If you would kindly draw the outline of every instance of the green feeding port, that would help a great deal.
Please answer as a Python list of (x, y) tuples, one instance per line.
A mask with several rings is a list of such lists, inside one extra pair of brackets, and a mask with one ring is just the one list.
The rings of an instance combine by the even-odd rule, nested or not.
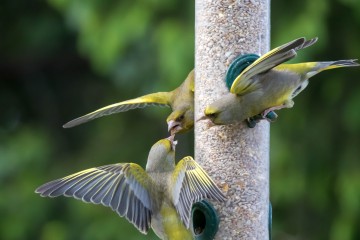
[(199, 202), (194, 203), (192, 207), (192, 229), (196, 240), (209, 240), (213, 239), (218, 230), (219, 220), (217, 213), (215, 209), (211, 203), (205, 200), (203, 200)]
[(228, 87), (229, 91), (235, 79), (240, 75), (243, 70), (259, 58), (259, 56), (255, 54), (243, 54), (245, 55), (240, 55), (236, 57), (230, 65), (227, 71), (225, 79), (227, 87)]

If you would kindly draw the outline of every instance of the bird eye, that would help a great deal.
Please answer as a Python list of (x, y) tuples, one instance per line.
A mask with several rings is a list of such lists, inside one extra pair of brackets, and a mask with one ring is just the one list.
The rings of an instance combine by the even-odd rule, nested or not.
[(184, 115), (179, 116), (176, 120), (177, 121), (182, 121), (184, 119)]

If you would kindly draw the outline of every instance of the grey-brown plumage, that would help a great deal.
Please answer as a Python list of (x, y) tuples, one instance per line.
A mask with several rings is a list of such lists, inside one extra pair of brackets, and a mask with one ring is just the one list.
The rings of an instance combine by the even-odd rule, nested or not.
[(194, 69), (188, 75), (184, 82), (177, 88), (169, 92), (159, 92), (146, 95), (137, 98), (124, 101), (107, 106), (73, 120), (63, 125), (64, 128), (70, 128), (104, 116), (126, 111), (138, 108), (142, 108), (150, 106), (171, 107), (172, 113), (167, 117), (168, 129), (172, 134), (185, 132), (193, 128), (194, 120)]
[(284, 108), (290, 108), (294, 105), (293, 98), (306, 88), (309, 78), (324, 70), (342, 67), (350, 67), (359, 66), (355, 59), (324, 62), (310, 62), (294, 64), (282, 64), (293, 58), (297, 55), (297, 51), (308, 47), (314, 44), (318, 38), (307, 40), (304, 38), (299, 38), (272, 50), (259, 58), (245, 69), (234, 81), (231, 87), (230, 92), (218, 100), (208, 105), (204, 111), (205, 116), (199, 119), (210, 119), (211, 122), (218, 125), (229, 124), (243, 121), (259, 114), (265, 119), (267, 115), (270, 111), (278, 110)]
[(224, 202), (225, 197), (208, 175), (191, 157), (184, 157), (175, 167), (175, 144), (172, 138), (163, 139), (154, 144), (149, 153), (146, 170), (134, 163), (121, 163), (92, 168), (46, 183), (34, 191), (44, 197), (57, 197), (61, 195), (78, 199), (87, 203), (100, 204), (110, 208), (133, 224), (141, 232), (146, 234), (151, 226), (160, 239), (193, 239), (192, 233), (189, 229), (191, 209), (192, 204), (206, 198)]

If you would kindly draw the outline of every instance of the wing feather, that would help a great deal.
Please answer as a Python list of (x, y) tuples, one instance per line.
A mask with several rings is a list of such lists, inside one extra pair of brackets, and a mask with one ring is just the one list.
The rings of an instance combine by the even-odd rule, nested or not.
[(192, 157), (185, 157), (177, 164), (173, 173), (171, 177), (171, 194), (173, 203), (180, 217), (186, 226), (189, 227), (190, 221), (190, 216), (192, 204), (205, 198), (220, 201), (225, 201), (226, 198), (220, 190), (208, 175), (201, 167), (200, 165), (196, 163)]
[(127, 111), (138, 108), (143, 108), (149, 106), (158, 106), (162, 107), (166, 106), (170, 106), (171, 93), (167, 92), (160, 92), (156, 93), (150, 94), (144, 96), (129, 100), (124, 101), (106, 106), (90, 113), (70, 121), (62, 126), (65, 128), (69, 128), (85, 123), (94, 119), (113, 114)]
[(132, 163), (125, 163), (123, 164), (116, 164), (93, 168), (76, 173), (63, 178), (52, 181), (37, 188), (35, 192), (40, 194), (43, 197), (56, 197), (62, 195), (75, 198), (83, 201), (87, 203), (102, 204), (117, 212), (120, 216), (124, 216), (138, 229), (143, 233), (147, 233), (151, 225), (152, 203), (151, 193), (147, 190), (153, 183), (152, 179), (147, 174), (139, 165)]
[(299, 38), (276, 48), (270, 51), (259, 58), (247, 67), (234, 81), (231, 87), (230, 92), (238, 95), (243, 95), (249, 92), (259, 88), (260, 84), (257, 80), (253, 78), (256, 75), (267, 71), (275, 67), (280, 64), (285, 62), (293, 58), (297, 55), (296, 51), (303, 49), (312, 45), (317, 41), (317, 37), (309, 40), (305, 40), (305, 38)]

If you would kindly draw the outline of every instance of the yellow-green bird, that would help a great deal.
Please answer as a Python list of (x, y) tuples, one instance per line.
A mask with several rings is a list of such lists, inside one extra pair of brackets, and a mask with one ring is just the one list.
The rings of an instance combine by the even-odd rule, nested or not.
[(184, 82), (180, 86), (174, 90), (169, 92), (159, 92), (145, 95), (137, 98), (124, 101), (107, 106), (73, 120), (62, 126), (65, 128), (73, 127), (100, 117), (139, 108), (143, 108), (149, 106), (170, 106), (173, 112), (167, 117), (168, 131), (172, 134), (185, 132), (193, 128), (194, 122), (194, 69), (188, 75)]
[(325, 70), (343, 67), (352, 67), (359, 66), (355, 59), (323, 62), (310, 62), (291, 64), (282, 64), (293, 58), (297, 55), (297, 51), (308, 47), (314, 44), (318, 38), (307, 40), (304, 38), (299, 38), (274, 49), (259, 58), (247, 67), (234, 81), (231, 86), (230, 93), (207, 106), (204, 111), (205, 115), (198, 120), (209, 119), (213, 124), (220, 125), (230, 124), (247, 120), (261, 113), (262, 119), (267, 119), (267, 114), (272, 111), (284, 108), (291, 108), (294, 104), (292, 99), (305, 89), (308, 84), (308, 79), (320, 72)]
[(196, 163), (192, 157), (184, 157), (175, 167), (175, 143), (172, 136), (158, 141), (152, 147), (149, 153), (145, 170), (136, 163), (121, 163), (91, 168), (45, 184), (34, 191), (44, 197), (57, 197), (61, 195), (78, 199), (87, 203), (100, 204), (109, 207), (134, 225), (141, 233), (146, 234), (151, 226), (159, 239), (182, 240), (193, 239), (193, 232), (189, 229), (192, 204), (206, 198), (224, 202), (225, 197), (205, 171)]

